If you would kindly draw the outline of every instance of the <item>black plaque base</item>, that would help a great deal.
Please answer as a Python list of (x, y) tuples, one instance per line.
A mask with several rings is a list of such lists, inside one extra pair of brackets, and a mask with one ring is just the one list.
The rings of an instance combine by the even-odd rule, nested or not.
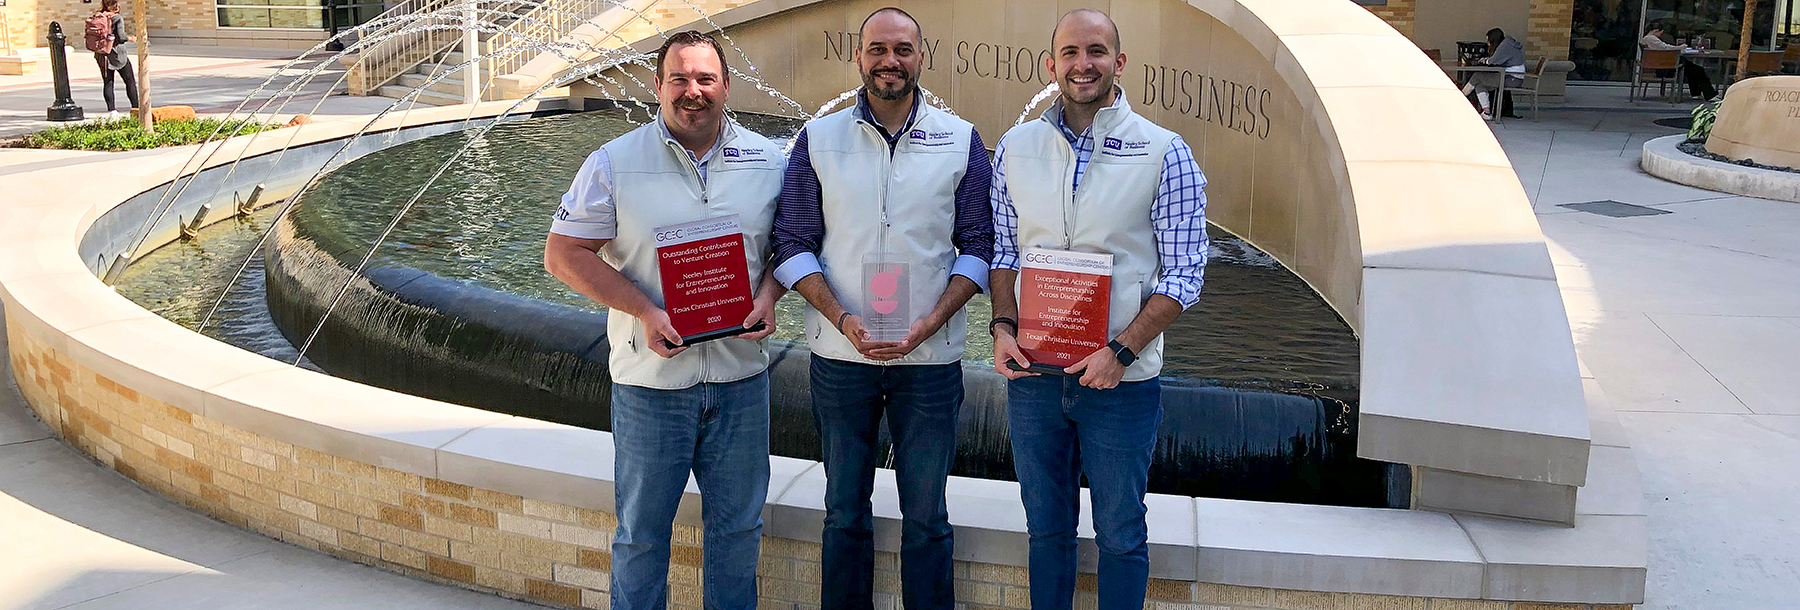
[(1061, 376), (1068, 375), (1062, 367), (1038, 363), (1033, 363), (1028, 367), (1020, 366), (1017, 361), (1010, 361), (1005, 365), (1011, 370), (1021, 372), (1033, 372), (1042, 374), (1057, 375)]
[[(740, 327), (722, 329), (693, 335), (686, 335), (682, 337), (683, 342), (682, 346), (690, 346), (700, 343), (734, 336), (747, 333), (759, 332), (767, 327), (766, 323), (759, 322), (749, 327), (738, 326)], [(678, 346), (670, 345), (666, 339), (658, 339), (666, 349), (673, 349)]]

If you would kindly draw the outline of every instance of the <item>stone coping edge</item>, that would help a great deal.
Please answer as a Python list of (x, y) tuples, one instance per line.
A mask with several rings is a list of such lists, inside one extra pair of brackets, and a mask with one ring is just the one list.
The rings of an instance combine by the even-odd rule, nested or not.
[(1800, 203), (1800, 173), (1787, 172), (1742, 166), (1693, 156), (1679, 150), (1678, 146), (1687, 140), (1685, 135), (1677, 134), (1647, 141), (1642, 148), (1641, 167), (1646, 173), (1671, 181), (1704, 189), (1746, 196)]
[[(158, 155), (75, 159), (65, 166), (0, 179), (19, 200), (49, 202), (8, 209), (0, 236), (0, 293), (9, 316), (28, 334), (98, 373), (176, 408), (284, 442), (404, 472), (601, 510), (611, 507), (610, 435), (427, 400), (298, 369), (219, 343), (155, 316), (102, 285), (74, 254), (75, 244), (97, 217), (123, 201), (163, 183), (193, 152), (189, 147)], [(1642, 599), (1642, 558), (1610, 561), (1585, 555), (1602, 550), (1593, 537), (1618, 532), (1642, 541), (1642, 517), (1594, 516), (1611, 529), (1567, 528), (1501, 521), (1500, 533), (1486, 537), (1469, 519), (1430, 512), (1245, 502), (1157, 495), (1147, 499), (1156, 577), (1285, 589), (1582, 603), (1634, 603)], [(1023, 566), (1027, 538), (1016, 483), (957, 478), (948, 493), (962, 560)], [(767, 535), (816, 541), (822, 516), (823, 475), (816, 463), (773, 457)], [(404, 122), (422, 124), (498, 114), (511, 102), (414, 110)], [(878, 549), (898, 548), (898, 511), (891, 491), (876, 494)], [(317, 123), (300, 141), (317, 142), (352, 134), (367, 118)], [(1083, 564), (1093, 567), (1092, 527), (1081, 525)], [(1540, 574), (1577, 584), (1551, 591), (1536, 587)], [(696, 498), (690, 493), (680, 521), (697, 524)], [(134, 178), (105, 182), (79, 179), (96, 172)], [(221, 145), (226, 151), (263, 152), (234, 140)], [(1498, 553), (1513, 546), (1525, 550), (1504, 563)], [(399, 117), (389, 117), (373, 131), (400, 127)], [(892, 489), (891, 472), (883, 472), (876, 486)], [(1586, 587), (1597, 579), (1625, 584), (1617, 587)]]

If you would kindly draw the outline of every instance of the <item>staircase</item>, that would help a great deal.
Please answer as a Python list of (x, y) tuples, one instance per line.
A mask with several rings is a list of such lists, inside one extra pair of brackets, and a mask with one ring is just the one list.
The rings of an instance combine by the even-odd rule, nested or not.
[[(613, 48), (691, 22), (702, 14), (711, 15), (751, 2), (746, 0), (534, 0), (530, 5), (520, 0), (477, 0), (483, 8), (509, 12), (512, 16), (492, 20), (508, 31), (501, 33), (481, 33), (479, 46), (491, 58), (464, 72), (474, 72), (483, 100), (516, 99), (570, 65), (568, 59), (539, 53), (504, 54), (529, 41), (556, 41), (568, 38), (600, 48)], [(409, 34), (394, 42), (385, 44), (369, 53), (376, 61), (352, 71), (359, 72), (351, 87), (351, 94), (402, 98), (424, 86), (435, 75), (444, 75), (464, 62), (460, 33), (452, 31)], [(451, 105), (464, 103), (463, 73), (454, 73), (432, 84), (414, 99), (418, 104)], [(387, 14), (439, 10), (466, 0), (403, 0)], [(604, 25), (589, 21), (607, 11), (615, 16)], [(570, 51), (573, 56), (593, 57), (594, 51)], [(496, 85), (496, 73), (506, 82)], [(545, 63), (536, 69), (526, 66)]]
[[(462, 51), (462, 35), (455, 31), (436, 31), (428, 33), (411, 35), (386, 45), (371, 53), (385, 61), (361, 69), (366, 73), (360, 93), (353, 87), (352, 94), (368, 94), (400, 99), (424, 86), (434, 76), (444, 75), (443, 79), (434, 83), (415, 98), (416, 103), (431, 105), (451, 105), (464, 103), (463, 79), (473, 74), (485, 99), (490, 83), (492, 59), (460, 72), (452, 72), (465, 61)], [(493, 25), (513, 30), (520, 16), (529, 12), (532, 6), (512, 0), (479, 0), (481, 8), (509, 12), (512, 16), (482, 17)], [(421, 12), (460, 4), (462, 0), (410, 0), (411, 10)], [(491, 52), (497, 42), (494, 38), (507, 39), (504, 33), (478, 32), (478, 46), (485, 52)]]
[[(478, 85), (485, 95), (487, 89), (489, 73), (486, 63), (454, 73), (450, 73), (466, 61), (459, 45), (454, 50), (439, 53), (437, 57), (429, 59), (397, 77), (392, 83), (379, 87), (375, 93), (380, 96), (399, 99), (421, 88), (434, 76), (446, 75), (416, 96), (416, 102), (423, 105), (452, 105), (464, 103), (464, 79), (472, 70), (476, 75)], [(488, 43), (484, 40), (480, 43), (484, 46)]]

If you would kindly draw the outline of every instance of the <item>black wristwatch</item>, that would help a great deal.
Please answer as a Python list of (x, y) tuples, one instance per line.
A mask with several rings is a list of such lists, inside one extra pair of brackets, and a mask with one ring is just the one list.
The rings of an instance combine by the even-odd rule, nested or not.
[(1116, 340), (1112, 340), (1107, 345), (1113, 352), (1118, 361), (1124, 366), (1129, 367), (1136, 361), (1137, 357), (1135, 353), (1128, 347)]
[(990, 335), (993, 336), (997, 335), (996, 331), (996, 327), (1001, 324), (1006, 324), (1012, 326), (1015, 336), (1018, 331), (1018, 325), (1016, 321), (1008, 317), (996, 317), (991, 320), (989, 327)]

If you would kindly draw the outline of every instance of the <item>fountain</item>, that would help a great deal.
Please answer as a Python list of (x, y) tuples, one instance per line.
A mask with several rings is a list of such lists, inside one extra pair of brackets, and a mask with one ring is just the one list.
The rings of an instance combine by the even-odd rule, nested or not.
[[(603, 311), (543, 273), (537, 259), (553, 205), (587, 151), (635, 126), (620, 109), (545, 117), (503, 125), (482, 139), (466, 133), (445, 134), (376, 152), (326, 174), (276, 225), (266, 253), (268, 317), (299, 350), (272, 340), (266, 325), (205, 331), (293, 359), (302, 351), (323, 370), (363, 382), (451, 402), (602, 430), (609, 428)], [(1353, 456), (1357, 345), (1348, 328), (1304, 283), (1252, 246), (1216, 229), (1207, 298), (1172, 329), (1165, 383), (1169, 406), (1152, 486), (1157, 492), (1367, 506), (1404, 505), (1405, 474)], [(959, 475), (1011, 479), (1011, 463), (1004, 430), (1004, 382), (993, 372), (986, 337), (974, 332), (967, 357), (968, 398), (963, 409)], [(806, 382), (807, 358), (797, 295), (782, 302), (781, 324), (773, 348), (775, 453), (807, 460), (819, 457)], [(122, 293), (189, 324), (202, 313), (168, 305), (153, 293), (173, 286), (164, 270), (194, 252), (152, 253), (117, 284)], [(782, 140), (794, 134), (799, 122), (739, 112), (748, 126)], [(407, 223), (391, 225), (390, 205), (415, 200)], [(972, 329), (986, 326), (986, 297), (971, 303)], [(469, 160), (445, 164), (442, 159), (461, 149)], [(434, 170), (448, 179), (421, 189)], [(254, 312), (260, 306), (238, 300), (231, 305)], [(233, 250), (254, 253), (254, 244), (239, 244)], [(367, 257), (378, 238), (384, 245)]]
[[(68, 235), (30, 233), (76, 227), (81, 262), (144, 307), (133, 306), (55, 256), (0, 261), (15, 367), (28, 402), (72, 443), (167, 496), (274, 536), (371, 563), (564, 606), (596, 603), (612, 500), (603, 312), (542, 275), (536, 256), (555, 201), (585, 153), (643, 120), (651, 38), (611, 50), (577, 40), (537, 40), (502, 52), (563, 57), (571, 67), (529, 86), (524, 100), (421, 110), (404, 98), (372, 118), (237, 138), (157, 157), (157, 179), (80, 187), (71, 196), (100, 204), (76, 216), (42, 204), (44, 220), (0, 228), (5, 249), (67, 249)], [(1123, 0), (1112, 5), (1135, 59), (1122, 83), (1140, 111), (1185, 135), (1211, 178), (1214, 251), (1201, 303), (1170, 330), (1164, 421), (1150, 496), (1152, 573), (1200, 604), (1277, 589), (1388, 595), (1368, 602), (1431, 604), (1421, 598), (1630, 604), (1642, 598), (1642, 517), (1586, 494), (1608, 495), (1617, 460), (1599, 458), (1590, 474), (1586, 402), (1541, 240), (1516, 187), (1474, 207), (1455, 189), (1506, 164), (1487, 135), (1422, 62), (1397, 61), (1353, 84), (1330, 80), (1322, 66), (1343, 49), (1412, 47), (1357, 7), (1312, 1), (1308, 20), (1260, 3)], [(1028, 32), (1055, 14), (1032, 0), (921, 7), (928, 62), (923, 82), (993, 141), (1050, 95)], [(800, 104), (830, 99), (855, 78), (830, 42), (858, 7), (834, 0), (787, 0), (695, 14), (722, 28), (754, 91), (733, 98), (736, 119), (778, 137), (809, 117)], [(950, 512), (974, 588), (1022, 578), (1023, 529), (1004, 428), (1004, 386), (972, 340)], [(772, 351), (774, 443), (764, 582), (781, 601), (811, 603), (798, 591), (819, 578), (816, 540), (822, 488), (806, 395), (805, 337), (790, 299)], [(540, 576), (428, 549), (397, 551), (371, 536), (407, 515), (473, 527), (466, 548), (502, 549), (555, 566)], [(459, 5), (409, 18), (384, 18), (339, 58), (407, 33), (499, 28), (492, 15)], [(267, 207), (233, 221), (215, 214), (189, 243), (170, 236), (201, 205), (225, 206), (253, 191)], [(319, 65), (284, 84), (269, 80), (238, 111), (279, 114)], [(1378, 118), (1349, 111), (1366, 92), (1408, 111)], [(879, 549), (894, 551), (893, 516), (877, 506)], [(256, 357), (143, 314), (145, 309), (268, 358)], [(153, 452), (138, 435), (154, 427), (168, 438)], [(475, 57), (431, 77), (433, 83), (478, 65)], [(318, 510), (296, 518), (284, 493)], [(986, 302), (971, 301), (971, 328), (979, 328)], [(282, 490), (284, 471), (315, 476)], [(639, 15), (648, 3), (626, 0), (617, 8)], [(566, 85), (566, 98), (536, 99)]]

